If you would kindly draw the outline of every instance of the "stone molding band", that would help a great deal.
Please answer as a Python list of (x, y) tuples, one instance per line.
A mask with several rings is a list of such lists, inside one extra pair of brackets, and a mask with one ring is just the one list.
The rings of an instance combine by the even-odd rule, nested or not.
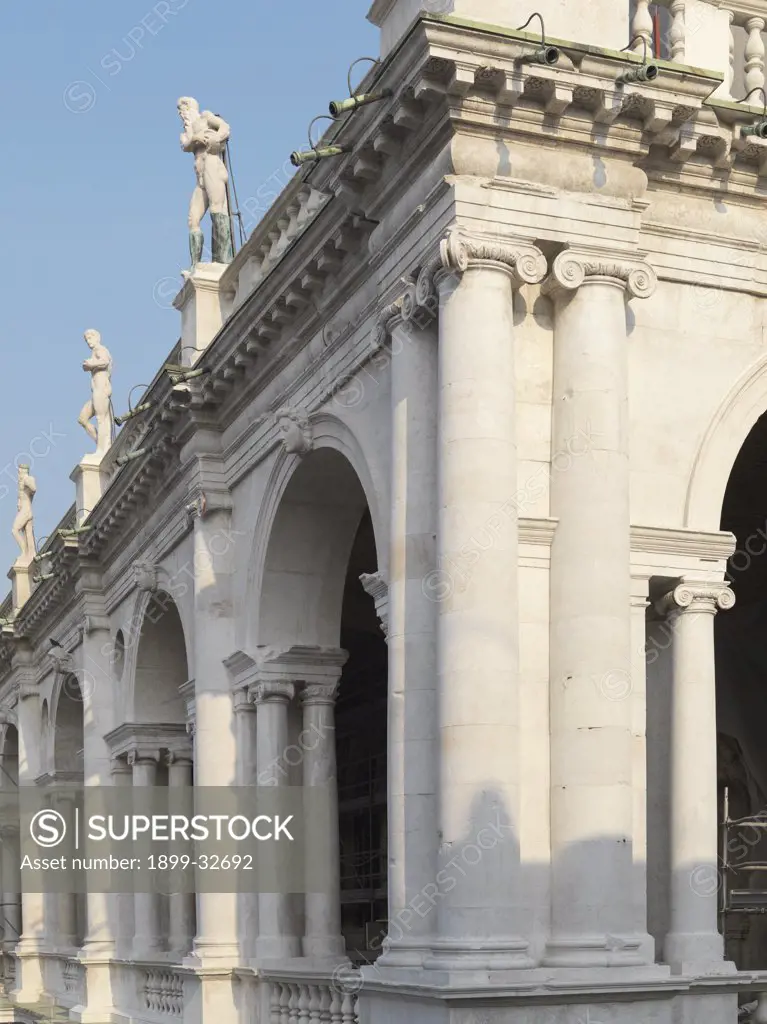
[(657, 277), (650, 265), (641, 259), (624, 258), (610, 254), (603, 254), (568, 249), (560, 253), (553, 262), (550, 275), (543, 284), (542, 293), (554, 297), (574, 292), (590, 279), (607, 279), (614, 282), (622, 282), (625, 289), (632, 298), (649, 298), (653, 293), (657, 285)]
[(687, 612), (708, 613), (714, 614), (719, 610), (728, 610), (734, 607), (736, 598), (728, 583), (708, 583), (686, 582), (680, 584), (656, 603), (656, 609), (663, 615), (680, 614)]

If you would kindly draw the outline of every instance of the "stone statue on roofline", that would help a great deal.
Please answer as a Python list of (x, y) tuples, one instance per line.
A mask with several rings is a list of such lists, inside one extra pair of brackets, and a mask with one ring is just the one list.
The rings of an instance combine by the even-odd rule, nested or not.
[[(97, 447), (94, 455), (85, 456), (87, 461), (100, 461), (112, 444), (113, 415), (111, 401), (112, 387), (111, 383), (112, 359), (110, 352), (101, 342), (101, 336), (98, 331), (90, 329), (84, 332), (84, 339), (91, 350), (91, 356), (82, 362), (82, 369), (91, 374), (91, 398), (84, 405), (79, 415), (78, 422), (95, 442)], [(92, 418), (96, 420), (96, 427), (91, 422)]]
[(230, 136), (230, 127), (221, 117), (208, 111), (200, 111), (198, 102), (193, 97), (181, 97), (178, 101), (178, 109), (184, 128), (180, 137), (182, 149), (193, 154), (196, 179), (196, 185), (191, 198), (189, 210), (189, 240), (192, 268), (202, 261), (203, 235), (200, 224), (206, 210), (210, 210), (212, 263), (230, 264), (234, 256), (227, 189), (228, 173), (223, 157), (226, 144)]
[(36, 484), (34, 479), (30, 474), (30, 465), (20, 464), (18, 468), (18, 486), (17, 513), (12, 528), (12, 533), (22, 552), (16, 564), (26, 565), (30, 564), (36, 552), (33, 523), (34, 519), (32, 504), (36, 491)]

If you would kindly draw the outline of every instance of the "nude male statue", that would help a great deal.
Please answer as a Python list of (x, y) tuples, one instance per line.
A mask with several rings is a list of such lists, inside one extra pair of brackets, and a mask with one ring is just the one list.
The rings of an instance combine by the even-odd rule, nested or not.
[(180, 139), (183, 151), (193, 153), (197, 183), (191, 199), (189, 210), (190, 253), (193, 267), (201, 261), (203, 245), (203, 235), (199, 225), (206, 210), (210, 210), (212, 233), (211, 246), (213, 263), (230, 264), (233, 258), (231, 229), (227, 191), (228, 173), (222, 156), (226, 143), (230, 136), (230, 127), (223, 119), (209, 111), (200, 111), (198, 102), (193, 97), (181, 97), (178, 101), (178, 110), (184, 126)]
[(18, 467), (18, 489), (17, 512), (12, 529), (13, 535), (21, 550), (21, 561), (29, 562), (35, 554), (35, 544), (33, 528), (33, 516), (32, 503), (36, 490), (36, 484), (33, 477), (29, 474), (30, 466), (21, 463)]
[[(90, 329), (84, 333), (84, 338), (92, 353), (91, 357), (85, 360), (82, 365), (83, 370), (91, 373), (91, 398), (82, 408), (78, 421), (97, 445), (96, 455), (102, 456), (109, 448), (112, 440), (112, 412), (110, 399), (112, 392), (111, 378), (112, 366), (112, 358), (107, 348), (101, 344), (101, 337), (98, 331)], [(96, 418), (96, 428), (89, 421)]]

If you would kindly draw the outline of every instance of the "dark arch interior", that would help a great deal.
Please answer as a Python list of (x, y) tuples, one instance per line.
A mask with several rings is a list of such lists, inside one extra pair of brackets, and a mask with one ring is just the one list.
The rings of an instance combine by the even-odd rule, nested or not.
[(176, 604), (166, 592), (158, 591), (147, 605), (141, 626), (136, 660), (133, 721), (177, 724), (185, 721), (185, 705), (179, 689), (188, 679), (188, 670), (185, 641), (182, 624)]
[[(720, 821), (724, 818), (725, 796), (727, 792), (730, 818), (763, 815), (767, 804), (767, 749), (763, 740), (767, 721), (767, 644), (763, 641), (767, 628), (767, 413), (754, 424), (734, 463), (723, 500), (721, 529), (735, 534), (736, 550), (728, 563), (728, 577), (737, 600), (734, 608), (715, 616), (716, 652), (719, 805)], [(746, 899), (749, 904), (767, 903), (767, 874), (747, 871), (745, 866), (752, 861), (767, 860), (765, 830), (736, 827), (720, 838), (720, 856), (726, 853), (733, 870), (727, 871), (727, 886), (755, 892)], [(742, 970), (767, 968), (767, 918), (763, 915), (725, 913), (721, 919), (727, 955)], [(764, 898), (757, 896), (758, 890), (765, 890)]]
[(350, 958), (357, 963), (375, 959), (386, 931), (387, 899), (387, 648), (371, 597), (365, 592), (359, 579), (360, 574), (375, 572), (378, 567), (371, 515), (366, 511), (359, 525), (349, 560), (344, 591), (340, 644), (350, 654), (341, 676), (336, 709), (336, 728), (341, 866), (342, 929)]

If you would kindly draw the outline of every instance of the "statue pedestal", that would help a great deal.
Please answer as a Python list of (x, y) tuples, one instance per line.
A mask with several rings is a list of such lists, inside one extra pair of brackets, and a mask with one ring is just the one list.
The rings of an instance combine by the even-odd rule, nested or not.
[(32, 594), (32, 577), (35, 571), (35, 564), (32, 560), (32, 557), (20, 556), (12, 566), (8, 573), (8, 577), (11, 581), (12, 587), (12, 607), (15, 612), (23, 606)]
[(76, 525), (80, 526), (101, 498), (109, 482), (107, 475), (101, 469), (103, 455), (94, 453), (84, 457), (70, 475), (70, 479), (76, 484)]
[(193, 366), (221, 328), (225, 315), (220, 286), (220, 279), (228, 265), (217, 263), (201, 263), (185, 274), (185, 283), (173, 302), (174, 307), (181, 312), (181, 352), (180, 365)]

